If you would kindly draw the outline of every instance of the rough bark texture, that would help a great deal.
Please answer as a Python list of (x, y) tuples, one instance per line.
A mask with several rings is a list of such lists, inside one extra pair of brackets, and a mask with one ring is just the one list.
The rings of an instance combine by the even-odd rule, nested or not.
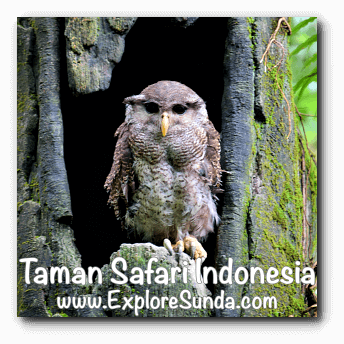
[[(223, 109), (222, 145), (223, 149), (223, 168), (232, 172), (225, 180), (225, 196), (222, 220), (218, 235), (217, 267), (221, 268), (230, 256), (234, 261), (234, 269), (239, 266), (260, 267), (266, 272), (269, 267), (275, 267), (280, 271), (285, 266), (295, 268), (295, 260), (307, 265), (314, 256), (314, 251), (308, 256), (303, 255), (302, 239), (304, 223), (303, 218), (303, 201), (301, 187), (301, 174), (300, 145), (295, 124), (294, 107), (291, 91), (291, 76), (286, 55), (287, 47), (287, 34), (281, 29), (276, 38), (284, 47), (280, 48), (273, 44), (268, 55), (267, 71), (259, 62), (277, 25), (277, 20), (268, 18), (230, 18), (228, 22), (228, 35), (224, 63), (224, 74), (225, 86), (222, 105)], [(253, 297), (275, 296), (278, 302), (277, 309), (251, 309), (218, 310), (216, 316), (250, 317), (255, 316), (299, 316), (305, 307), (300, 284), (280, 285), (249, 283), (242, 285), (218, 285), (217, 293), (222, 290), (231, 295), (239, 302), (243, 296)], [(289, 127), (288, 106), (279, 88), (278, 83), (283, 91), (291, 108), (290, 119), (291, 133), (288, 139)], [(313, 207), (316, 197), (316, 188), (312, 186), (309, 190), (313, 198)], [(312, 212), (308, 212), (308, 216), (312, 216), (313, 235), (315, 233), (314, 208)], [(275, 67), (281, 60), (285, 55), (279, 68)]]
[[(225, 190), (223, 212), (221, 217), (222, 221), (218, 234), (218, 244), (217, 263), (218, 269), (227, 264), (229, 258), (233, 258), (233, 269), (246, 265), (245, 257), (242, 253), (245, 237), (245, 233), (247, 210), (246, 206), (248, 195), (248, 187), (250, 183), (250, 163), (252, 159), (253, 133), (252, 129), (254, 96), (254, 73), (251, 43), (248, 33), (248, 24), (246, 18), (231, 18), (228, 22), (228, 31), (224, 59), (224, 91), (222, 103), (222, 160), (221, 165), (223, 169), (232, 172), (224, 181)], [(244, 286), (233, 284), (224, 286), (226, 294), (230, 295), (240, 301)], [(239, 316), (240, 310), (217, 311), (218, 316)], [(219, 286), (218, 291), (223, 288)]]
[[(317, 260), (316, 242), (316, 208), (317, 186), (316, 168), (302, 139), (297, 131), (287, 53), (287, 32), (282, 28), (276, 38), (284, 48), (273, 44), (268, 55), (267, 70), (259, 63), (277, 23), (275, 18), (229, 18), (223, 65), (224, 89), (222, 103), (222, 169), (231, 172), (223, 177), (224, 196), (221, 205), (222, 221), (217, 234), (217, 246), (214, 261), (218, 271), (232, 257), (234, 261), (233, 272), (238, 267), (261, 267), (265, 272), (270, 265), (279, 269), (285, 266), (295, 267), (295, 261), (299, 260), (304, 267)], [(24, 266), (19, 259), (34, 257), (39, 261), (30, 265), (31, 281), (38, 266), (48, 270), (53, 266), (66, 266), (72, 274), (73, 269), (81, 266), (81, 256), (74, 242), (74, 233), (71, 227), (72, 217), (71, 199), (64, 158), (64, 146), (60, 91), (60, 72), (61, 60), (66, 61), (69, 87), (75, 96), (86, 94), (109, 88), (113, 67), (120, 63), (124, 50), (124, 40), (137, 18), (19, 18), (18, 23), (18, 75), (17, 98), (18, 107), (17, 128), (18, 153), (17, 158), (18, 224), (18, 316), (55, 317), (65, 316), (82, 317), (134, 316), (130, 310), (116, 310), (111, 313), (86, 307), (82, 310), (67, 309), (62, 312), (56, 305), (57, 297), (87, 295), (107, 297), (107, 291), (115, 288), (109, 281), (112, 273), (108, 264), (103, 267), (104, 284), (88, 286), (60, 283), (44, 285), (24, 283)], [(224, 290), (226, 296), (232, 296), (238, 304), (243, 296), (276, 296), (278, 303), (278, 309), (218, 309), (214, 314), (207, 310), (159, 309), (155, 311), (144, 309), (138, 316), (216, 316), (220, 317), (283, 316), (300, 316), (306, 307), (301, 284), (281, 285), (261, 284), (257, 283), (215, 285), (213, 298)], [(159, 284), (137, 286), (129, 283), (120, 287), (122, 297), (141, 295), (147, 289), (154, 295), (178, 296), (181, 290), (188, 289), (192, 296), (206, 296), (210, 292), (203, 284), (199, 285), (194, 281), (194, 262), (184, 255), (182, 259), (189, 263), (189, 282), (186, 286), (178, 276), (176, 284), (167, 286)], [(127, 258), (129, 271), (134, 266), (146, 267), (150, 257), (158, 257), (160, 265), (169, 269), (179, 263), (163, 248), (148, 244), (123, 245), (109, 260), (119, 256)], [(180, 17), (169, 20), (170, 26), (191, 30), (197, 18)], [(279, 88), (281, 88), (291, 108), (289, 125), (288, 106)], [(61, 46), (66, 46), (66, 56), (60, 56)], [(281, 66), (274, 67), (283, 58)], [(291, 134), (287, 140), (290, 124)]]
[(76, 95), (81, 94), (87, 94), (101, 90), (105, 90), (109, 87), (113, 68), (120, 62), (124, 51), (126, 35), (134, 24), (137, 18), (129, 18), (111, 17), (107, 18), (87, 17), (75, 17), (73, 18), (66, 18), (66, 26), (65, 33), (67, 45), (67, 63), (69, 86)]
[[(76, 267), (81, 265), (80, 254), (74, 244), (74, 234), (69, 225), (72, 216), (68, 184), (63, 155), (63, 129), (60, 105), (59, 80), (59, 20), (55, 18), (30, 18), (21, 20), (18, 26), (18, 62), (18, 172), (18, 248), (17, 252), (18, 264), (18, 316), (46, 316), (50, 314), (59, 312), (56, 305), (56, 295), (75, 295), (74, 285), (56, 284), (44, 286), (34, 283), (30, 284), (24, 283), (24, 264), (19, 263), (19, 259), (34, 257), (40, 260), (36, 263), (32, 263), (30, 270), (31, 282), (36, 267), (45, 267), (48, 271), (50, 266), (65, 266), (71, 271)], [(65, 312), (70, 316), (74, 312)], [(19, 151), (23, 146), (23, 152)]]

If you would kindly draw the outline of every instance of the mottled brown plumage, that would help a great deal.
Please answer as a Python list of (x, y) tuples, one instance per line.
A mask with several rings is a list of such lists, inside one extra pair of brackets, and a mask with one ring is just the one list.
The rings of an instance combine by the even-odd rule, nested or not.
[[(129, 97), (124, 100), (126, 107), (126, 120), (117, 130), (115, 135), (118, 139), (114, 155), (113, 165), (104, 186), (110, 194), (108, 202), (114, 207), (115, 213), (125, 227), (134, 229), (145, 240), (160, 244), (166, 238), (176, 241), (185, 239), (190, 235), (198, 239), (203, 239), (214, 230), (214, 223), (219, 221), (214, 200), (216, 193), (221, 191), (220, 186), (221, 173), (220, 160), (220, 136), (209, 119), (204, 102), (198, 95), (185, 85), (172, 81), (161, 81), (144, 89), (140, 95)], [(121, 213), (120, 200), (123, 200), (125, 212)]]

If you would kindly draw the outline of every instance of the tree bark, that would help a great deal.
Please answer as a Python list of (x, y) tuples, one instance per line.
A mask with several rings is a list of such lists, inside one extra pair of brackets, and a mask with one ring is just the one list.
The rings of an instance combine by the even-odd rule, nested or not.
[[(230, 18), (224, 61), (224, 72), (225, 86), (222, 104), (222, 145), (223, 149), (222, 168), (231, 172), (224, 180), (225, 198), (221, 224), (218, 235), (217, 268), (221, 269), (229, 257), (233, 258), (235, 268), (242, 266), (263, 268), (265, 275), (269, 267), (276, 267), (280, 272), (285, 265), (294, 269), (296, 261), (300, 261), (302, 266), (307, 266), (312, 261), (316, 261), (316, 250), (313, 243), (316, 238), (316, 189), (313, 176), (313, 184), (305, 185), (304, 175), (308, 172), (302, 166), (303, 154), (307, 154), (300, 142), (301, 138), (297, 131), (291, 84), (291, 74), (287, 54), (287, 30), (280, 29), (276, 37), (277, 44), (272, 44), (268, 54), (266, 67), (260, 62), (277, 25), (277, 19), (265, 18), (256, 18), (252, 21), (245, 18)], [(278, 302), (277, 309), (250, 309), (218, 310), (216, 316), (298, 316), (305, 308), (301, 285), (296, 283), (281, 285), (253, 283), (249, 280), (245, 285), (217, 285), (217, 294), (222, 290), (240, 300), (243, 296), (252, 297), (275, 296)], [(308, 153), (307, 170), (316, 173)], [(305, 235), (305, 227), (312, 232)], [(309, 193), (303, 195), (303, 188)], [(288, 108), (292, 109), (288, 116)]]
[[(228, 264), (228, 259), (233, 258), (233, 278), (237, 268), (244, 267), (249, 271), (253, 266), (262, 268), (265, 276), (270, 266), (281, 270), (285, 265), (295, 270), (297, 260), (301, 266), (313, 266), (317, 259), (317, 206), (317, 177), (316, 166), (298, 129), (291, 84), (291, 73), (288, 58), (288, 30), (285, 24), (278, 31), (265, 60), (260, 61), (278, 24), (278, 18), (239, 18), (228, 18), (226, 27), (215, 33), (216, 37), (224, 35), (222, 61), (223, 89), (220, 119), (209, 117), (221, 130), (221, 164), (223, 171), (223, 196), (218, 203), (222, 222), (217, 231), (213, 252), (213, 264), (217, 271)], [(57, 297), (91, 295), (105, 297), (111, 285), (108, 281), (110, 272), (108, 264), (103, 266), (103, 274), (108, 277), (106, 284), (93, 286), (50, 282), (46, 285), (25, 282), (25, 266), (19, 259), (34, 257), (39, 261), (31, 264), (29, 274), (32, 282), (37, 267), (42, 267), (48, 271), (52, 266), (67, 267), (71, 274), (82, 262), (78, 246), (74, 241), (71, 189), (65, 161), (64, 130), (66, 123), (61, 110), (61, 87), (69, 87), (72, 97), (85, 100), (108, 89), (113, 81), (114, 69), (121, 73), (121, 63), (127, 35), (136, 26), (151, 22), (148, 18), (38, 18), (19, 18), (17, 29), (18, 61), (17, 114), (17, 133), (18, 151), (17, 158), (18, 228), (18, 316), (60, 316), (83, 317), (133, 316), (132, 312), (93, 310), (89, 308), (78, 310), (71, 307), (62, 311), (57, 306)], [(255, 297), (275, 296), (278, 304), (276, 309), (251, 308), (217, 309), (212, 313), (207, 309), (143, 311), (137, 316), (165, 316), (272, 317), (303, 316), (307, 305), (306, 288), (299, 283), (285, 284), (258, 283), (258, 273), (254, 284), (250, 279), (244, 284), (214, 284), (213, 299), (223, 293), (234, 298), (237, 305), (245, 295), (251, 299)], [(122, 246), (109, 260), (126, 254), (132, 268), (139, 261), (143, 268), (153, 254), (166, 261), (168, 271), (179, 264), (164, 248), (143, 244), (139, 246)], [(164, 19), (165, 25), (172, 33), (198, 36), (208, 19), (178, 18)], [(160, 295), (179, 295), (182, 285), (177, 283), (173, 287), (154, 283), (136, 289), (128, 283), (122, 287), (127, 297), (138, 295), (147, 289)], [(204, 284), (194, 286), (194, 262), (189, 261), (189, 283), (184, 287), (194, 296), (206, 296), (210, 293)], [(61, 83), (61, 66), (66, 66), (68, 86)], [(210, 100), (209, 106), (220, 107), (219, 102)], [(158, 45), (153, 53), (163, 53)], [(206, 62), (199, 57), (201, 69)], [(176, 45), (171, 51), (179, 53)]]

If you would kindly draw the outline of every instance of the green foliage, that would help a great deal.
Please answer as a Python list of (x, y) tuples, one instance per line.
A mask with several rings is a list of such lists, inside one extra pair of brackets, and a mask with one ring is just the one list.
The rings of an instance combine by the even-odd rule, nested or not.
[(298, 92), (298, 99), (302, 99), (302, 95), (305, 90), (309, 85), (310, 83), (314, 81), (316, 82), (317, 80), (317, 67), (315, 67), (310, 74), (302, 78), (294, 87), (294, 94)]
[(295, 98), (295, 102), (299, 112), (310, 116), (303, 115), (302, 118), (306, 133), (307, 139), (313, 152), (316, 154), (317, 146), (317, 59), (317, 22), (316, 17), (305, 18), (303, 17), (294, 17), (291, 22), (292, 32), (290, 39), (290, 59), (293, 76), (293, 89)]
[(316, 17), (311, 17), (308, 19), (302, 20), (300, 23), (295, 26), (297, 20), (303, 18), (294, 18), (295, 21), (292, 23), (293, 27), (292, 30), (294, 35), (302, 28), (308, 25), (309, 23), (314, 21), (315, 19), (316, 21)]
[(317, 33), (309, 38), (304, 42), (298, 45), (296, 49), (292, 51), (293, 52), (289, 55), (292, 56), (298, 54), (301, 50), (309, 47), (315, 42), (317, 41)]

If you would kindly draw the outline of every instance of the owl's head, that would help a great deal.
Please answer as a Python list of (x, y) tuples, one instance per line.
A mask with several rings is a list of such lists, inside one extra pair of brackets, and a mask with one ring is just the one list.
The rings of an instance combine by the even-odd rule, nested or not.
[(140, 123), (155, 125), (159, 129), (164, 137), (170, 128), (172, 131), (174, 126), (181, 125), (186, 125), (190, 123), (202, 123), (208, 121), (208, 115), (206, 110), (205, 103), (193, 90), (181, 83), (173, 81), (160, 81), (147, 87), (138, 95), (125, 98), (124, 103), (127, 104), (126, 117), (126, 121), (135, 120), (142, 122)]

